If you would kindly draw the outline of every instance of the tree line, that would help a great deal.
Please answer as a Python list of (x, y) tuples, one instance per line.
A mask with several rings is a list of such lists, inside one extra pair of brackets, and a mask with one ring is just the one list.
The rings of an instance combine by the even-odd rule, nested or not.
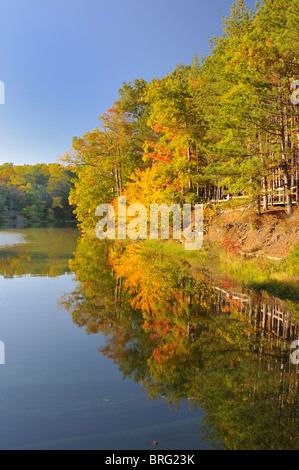
[(0, 224), (7, 224), (19, 226), (28, 224), (45, 223), (49, 224), (58, 222), (74, 220), (73, 208), (69, 204), (69, 196), (75, 174), (70, 170), (59, 164), (44, 164), (15, 166), (11, 163), (6, 163), (0, 166)]
[(292, 214), (294, 203), (298, 204), (298, 172), (299, 168), (298, 125), (298, 106), (292, 96), (297, 93), (296, 82), (299, 77), (299, 6), (297, 0), (265, 0), (251, 12), (242, 0), (238, 0), (232, 5), (230, 17), (223, 19), (223, 35), (210, 39), (210, 54), (206, 57), (195, 56), (190, 65), (180, 65), (164, 77), (147, 82), (141, 78), (123, 84), (116, 103), (99, 118), (100, 126), (81, 137), (74, 137), (71, 149), (64, 155), (64, 162), (78, 177), (71, 192), (70, 203), (76, 206), (75, 213), (83, 231), (87, 231), (95, 226), (95, 209), (100, 203), (113, 201), (117, 196), (126, 195), (128, 203), (192, 203), (222, 200), (229, 194), (242, 196), (242, 202), (253, 202), (258, 211), (267, 210), (269, 204), (282, 203), (288, 215)]

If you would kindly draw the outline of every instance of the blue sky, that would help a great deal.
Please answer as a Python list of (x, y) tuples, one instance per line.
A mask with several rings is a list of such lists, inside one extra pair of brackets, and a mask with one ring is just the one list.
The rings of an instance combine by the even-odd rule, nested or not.
[[(0, 163), (11, 162), (18, 164), (44, 163), (56, 162), (58, 157), (66, 152), (70, 146), (74, 135), (79, 136), (98, 126), (98, 118), (116, 99), (123, 82), (131, 81), (138, 77), (149, 81), (156, 76), (161, 77), (172, 71), (178, 63), (189, 64), (196, 53), (205, 55), (209, 53), (208, 37), (221, 35), (222, 16), (228, 16), (233, 0), (28, 0), (0, 0), (0, 80), (5, 83), (5, 105), (0, 105)], [(246, 0), (246, 4), (253, 9), (256, 0)]]

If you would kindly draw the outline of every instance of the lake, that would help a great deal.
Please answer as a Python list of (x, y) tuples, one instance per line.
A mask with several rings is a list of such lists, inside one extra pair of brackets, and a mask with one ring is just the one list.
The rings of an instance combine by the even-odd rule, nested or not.
[(214, 280), (206, 270), (191, 270), (188, 265), (176, 262), (168, 256), (155, 252), (149, 244), (133, 244), (126, 247), (90, 239), (80, 239), (75, 228), (0, 230), (0, 340), (5, 347), (5, 364), (0, 365), (0, 446), (1, 450), (14, 449), (194, 450), (209, 449), (298, 449), (298, 366), (290, 361), (290, 343), (298, 338), (299, 328), (288, 305), (276, 299), (253, 296), (228, 280)]

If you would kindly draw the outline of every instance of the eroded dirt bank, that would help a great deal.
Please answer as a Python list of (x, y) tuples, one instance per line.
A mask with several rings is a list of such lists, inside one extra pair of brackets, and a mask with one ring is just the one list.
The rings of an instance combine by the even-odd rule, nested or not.
[(235, 250), (241, 254), (251, 254), (276, 258), (286, 258), (288, 254), (299, 242), (299, 210), (295, 209), (292, 217), (287, 217), (283, 208), (273, 208), (259, 216), (252, 212), (240, 210), (226, 211), (214, 218), (205, 240), (209, 242), (220, 242), (224, 245), (230, 245), (235, 247)]

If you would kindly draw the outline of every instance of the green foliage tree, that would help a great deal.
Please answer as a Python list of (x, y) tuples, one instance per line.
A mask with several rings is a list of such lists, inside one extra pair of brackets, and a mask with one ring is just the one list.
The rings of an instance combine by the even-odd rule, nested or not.
[(53, 223), (74, 220), (73, 207), (70, 206), (68, 198), (73, 185), (74, 173), (59, 164), (49, 164), (15, 166), (12, 164), (5, 164), (0, 166), (0, 222), (9, 224), (13, 223), (17, 224), (38, 223)]
[(79, 138), (74, 138), (73, 145), (65, 159), (78, 176), (70, 201), (76, 206), (76, 215), (83, 231), (90, 231), (96, 224), (94, 213), (98, 204), (111, 201), (127, 191), (131, 199), (137, 201), (140, 194), (140, 182), (150, 179), (154, 182), (153, 203), (157, 194), (163, 192), (174, 202), (206, 202), (210, 199), (220, 200), (228, 193), (243, 196), (245, 201), (255, 204), (258, 211), (266, 210), (275, 197), (277, 186), (282, 193), (287, 214), (292, 215), (293, 202), (299, 202), (299, 184), (298, 179), (299, 149), (298, 142), (299, 108), (291, 100), (291, 84), (299, 77), (298, 32), (298, 2), (294, 0), (265, 0), (252, 13), (242, 0), (238, 0), (232, 5), (230, 17), (223, 19), (223, 35), (211, 39), (210, 54), (200, 60), (196, 55), (190, 65), (178, 65), (173, 72), (149, 82), (139, 79), (122, 85), (117, 103), (100, 118), (101, 126)]

